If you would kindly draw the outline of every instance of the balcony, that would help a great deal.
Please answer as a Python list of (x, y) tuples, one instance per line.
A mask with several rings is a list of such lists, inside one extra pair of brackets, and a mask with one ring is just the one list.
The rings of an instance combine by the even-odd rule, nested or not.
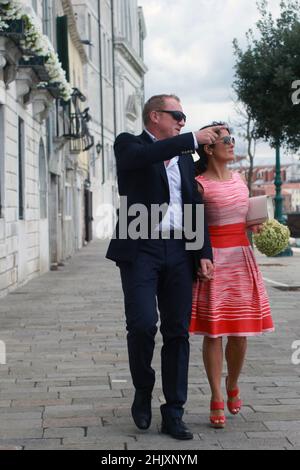
[[(43, 89), (44, 93), (48, 93), (49, 100), (52, 98), (60, 98), (66, 101), (70, 100), (71, 92), (71, 88), (66, 76), (66, 71), (62, 67), (57, 54), (53, 49), (53, 46), (48, 37), (44, 35), (36, 25), (34, 21), (35, 14), (33, 10), (28, 13), (28, 7), (24, 8), (21, 20), (11, 20), (9, 15), (13, 16), (14, 12), (7, 6), (3, 6), (0, 2), (0, 71), (3, 70), (2, 78), (7, 89), (11, 83), (18, 78), (20, 84), (20, 74), (23, 78), (28, 74), (33, 81), (31, 88), (35, 91), (37, 89)], [(18, 95), (18, 101), (26, 106), (26, 102), (22, 103), (21, 97)], [(26, 90), (29, 80), (25, 80), (28, 83), (20, 88)], [(57, 83), (52, 83), (53, 77), (56, 77)], [(43, 87), (39, 85), (43, 83)]]
[(73, 88), (73, 91), (70, 102), (66, 103), (57, 101), (57, 138), (62, 138), (70, 141), (70, 151), (73, 153), (77, 153), (89, 150), (94, 144), (94, 138), (90, 133), (88, 123), (91, 119), (89, 112), (89, 108), (81, 109), (80, 103), (85, 102), (87, 98), (77, 88)]
[(7, 88), (9, 87), (9, 84), (15, 80), (17, 72), (17, 64), (22, 55), (22, 52), (19, 46), (19, 41), (24, 38), (25, 24), (24, 20), (11, 20), (6, 22), (7, 28), (2, 27), (0, 31), (0, 68), (3, 72), (3, 79)]
[(18, 20), (10, 20), (6, 22), (8, 28), (4, 28), (0, 30), (0, 36), (4, 36), (10, 38), (14, 40), (19, 40), (24, 38), (25, 34), (25, 21), (22, 19)]

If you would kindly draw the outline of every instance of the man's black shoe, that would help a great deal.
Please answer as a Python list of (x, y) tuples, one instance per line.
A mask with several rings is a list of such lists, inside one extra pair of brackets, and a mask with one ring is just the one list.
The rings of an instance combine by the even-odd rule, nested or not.
[(161, 432), (165, 434), (169, 434), (171, 436), (176, 439), (183, 440), (188, 440), (193, 439), (193, 434), (190, 432), (181, 418), (166, 418), (168, 419), (163, 419), (162, 423)]
[(151, 406), (151, 400), (152, 398), (151, 393), (137, 390), (135, 394), (134, 402), (133, 402), (131, 410), (133, 419), (137, 427), (142, 430), (147, 430), (150, 426), (152, 417)]

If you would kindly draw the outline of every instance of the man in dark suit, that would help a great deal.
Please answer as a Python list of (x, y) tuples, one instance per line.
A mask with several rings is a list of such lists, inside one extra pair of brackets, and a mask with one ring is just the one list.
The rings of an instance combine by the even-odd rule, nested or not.
[[(129, 226), (133, 219), (129, 217), (126, 226), (128, 236), (121, 235), (121, 214), (106, 257), (113, 260), (119, 265), (124, 296), (130, 369), (135, 390), (135, 396), (131, 411), (135, 423), (139, 429), (147, 429), (151, 422), (151, 401), (156, 372), (151, 367), (158, 321), (157, 306), (160, 314), (163, 345), (161, 353), (162, 383), (166, 403), (161, 406), (162, 420), (162, 432), (179, 439), (193, 439), (192, 434), (182, 420), (184, 404), (187, 398), (189, 347), (188, 331), (192, 305), (192, 281), (199, 268), (202, 277), (210, 279), (213, 273), (212, 254), (207, 228), (204, 223), (204, 244), (200, 250), (188, 250), (184, 236), (185, 229), (183, 225), (185, 204), (194, 208), (203, 202), (195, 181), (193, 153), (199, 144), (213, 144), (218, 137), (219, 127), (209, 128), (193, 133), (179, 134), (186, 121), (179, 98), (173, 95), (153, 96), (145, 105), (143, 115), (145, 130), (139, 137), (124, 132), (117, 137), (114, 148), (116, 157), (119, 193), (121, 197), (127, 197), (128, 209), (136, 204), (143, 204), (149, 212), (149, 218), (144, 220), (144, 224), (151, 223), (151, 206), (166, 204), (167, 209), (154, 229), (156, 236), (146, 239), (130, 234)], [(164, 231), (171, 234), (165, 239)], [(178, 233), (183, 235), (179, 240)]]

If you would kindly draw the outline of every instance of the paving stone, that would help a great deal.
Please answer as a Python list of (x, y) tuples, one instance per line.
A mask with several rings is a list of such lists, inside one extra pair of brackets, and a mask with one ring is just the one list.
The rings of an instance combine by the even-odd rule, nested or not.
[(286, 439), (280, 439), (276, 438), (274, 439), (249, 439), (244, 441), (240, 440), (232, 441), (234, 440), (224, 440), (220, 441), (222, 448), (228, 450), (288, 450), (293, 448), (292, 444)]
[(94, 437), (90, 435), (83, 437), (79, 438), (71, 436), (64, 437), (62, 443), (66, 446), (72, 445), (71, 446), (76, 445), (79, 447), (85, 445), (104, 445), (108, 450), (110, 447), (110, 445), (119, 444), (125, 442), (129, 443), (129, 442), (133, 443), (136, 442), (136, 438), (133, 436), (129, 436), (117, 434), (113, 435), (106, 436), (99, 433), (99, 435)]
[(35, 400), (30, 399), (26, 400), (12, 400), (12, 405), (11, 403), (12, 408), (16, 407), (17, 408), (32, 408), (42, 406), (40, 407), (55, 405), (62, 405), (60, 406), (72, 404), (71, 403), (71, 399), (63, 399), (65, 400), (59, 399), (47, 399)]
[(60, 439), (42, 438), (44, 439), (39, 439), (28, 441), (26, 442), (24, 446), (24, 450), (52, 450), (61, 446), (61, 441)]
[(300, 403), (298, 404), (290, 405), (284, 404), (270, 405), (262, 406), (258, 406), (255, 404), (252, 405), (254, 412), (269, 413), (284, 413), (289, 412), (298, 413), (298, 414), (300, 418)]
[[(14, 408), (10, 408), (3, 411), (1, 411), (1, 422), (5, 423), (9, 421), (22, 421), (20, 422), (29, 421), (39, 421), (42, 417), (42, 413), (43, 413), (42, 409), (38, 409), (38, 411), (33, 411), (32, 409), (29, 411), (21, 410)], [(21, 422), (20, 425), (22, 424)]]
[(246, 434), (249, 439), (266, 439), (283, 438), (287, 438), (287, 433), (286, 433), (279, 431), (268, 431), (264, 432), (247, 432)]
[(297, 418), (300, 422), (300, 416), (299, 412), (295, 411), (296, 412), (287, 411), (286, 412), (270, 413), (263, 413), (259, 412), (247, 415), (246, 420), (249, 422), (253, 422), (276, 421), (295, 421)]
[(101, 442), (94, 444), (85, 444), (79, 443), (71, 445), (72, 444), (66, 445), (64, 445), (58, 448), (58, 450), (99, 450), (128, 450), (128, 447), (126, 442), (121, 441), (118, 443), (106, 444)]
[(267, 417), (266, 416), (266, 420), (264, 423), (267, 428), (271, 431), (277, 430), (288, 431), (300, 431), (300, 421), (291, 421), (293, 420), (285, 421), (267, 421)]
[(0, 443), (0, 451), (6, 450), (11, 451), (19, 450), (23, 450), (23, 447), (22, 446), (14, 445), (1, 445)]
[(85, 433), (85, 429), (83, 427), (79, 427), (67, 428), (59, 427), (61, 428), (46, 428), (44, 431), (43, 438), (65, 438), (67, 437), (80, 439), (84, 437)]
[(83, 416), (82, 417), (78, 417), (56, 418), (47, 418), (43, 420), (43, 428), (68, 427), (84, 427), (91, 426), (99, 424), (99, 418), (94, 416), (89, 416), (87, 417)]
[(300, 405), (300, 398), (294, 398), (296, 399), (290, 398), (286, 398), (288, 399), (278, 399), (279, 403), (285, 405), (292, 405), (292, 406), (296, 405), (296, 407)]
[(166, 450), (164, 449), (177, 451), (208, 450), (221, 450), (221, 446), (219, 443), (208, 445), (210, 444), (200, 444), (199, 441), (191, 440), (193, 441), (176, 441), (171, 438), (166, 437), (165, 439), (161, 438), (154, 442), (149, 446), (146, 440), (144, 444), (138, 442), (134, 443), (128, 443), (127, 450), (154, 450), (152, 451), (161, 450)]
[(25, 427), (19, 428), (18, 428), (14, 426), (10, 428), (0, 428), (0, 439), (20, 439), (20, 440), (25, 437), (30, 438), (42, 438), (43, 432), (43, 430), (41, 426), (33, 429), (31, 428), (23, 428)]
[(0, 400), (0, 408), (6, 408), (11, 406), (12, 402), (12, 400)]

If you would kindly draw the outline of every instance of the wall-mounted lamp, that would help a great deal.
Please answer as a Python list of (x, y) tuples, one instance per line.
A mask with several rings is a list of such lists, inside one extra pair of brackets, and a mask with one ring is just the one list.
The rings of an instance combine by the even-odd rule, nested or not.
[(84, 184), (84, 188), (86, 189), (90, 189), (91, 185), (91, 181), (89, 179), (85, 179)]
[(100, 154), (102, 149), (102, 145), (99, 141), (96, 145), (96, 150), (97, 154)]
[(92, 46), (92, 47), (94, 46), (92, 42), (90, 41), (92, 40), (86, 39), (81, 39), (80, 42), (85, 45)]

